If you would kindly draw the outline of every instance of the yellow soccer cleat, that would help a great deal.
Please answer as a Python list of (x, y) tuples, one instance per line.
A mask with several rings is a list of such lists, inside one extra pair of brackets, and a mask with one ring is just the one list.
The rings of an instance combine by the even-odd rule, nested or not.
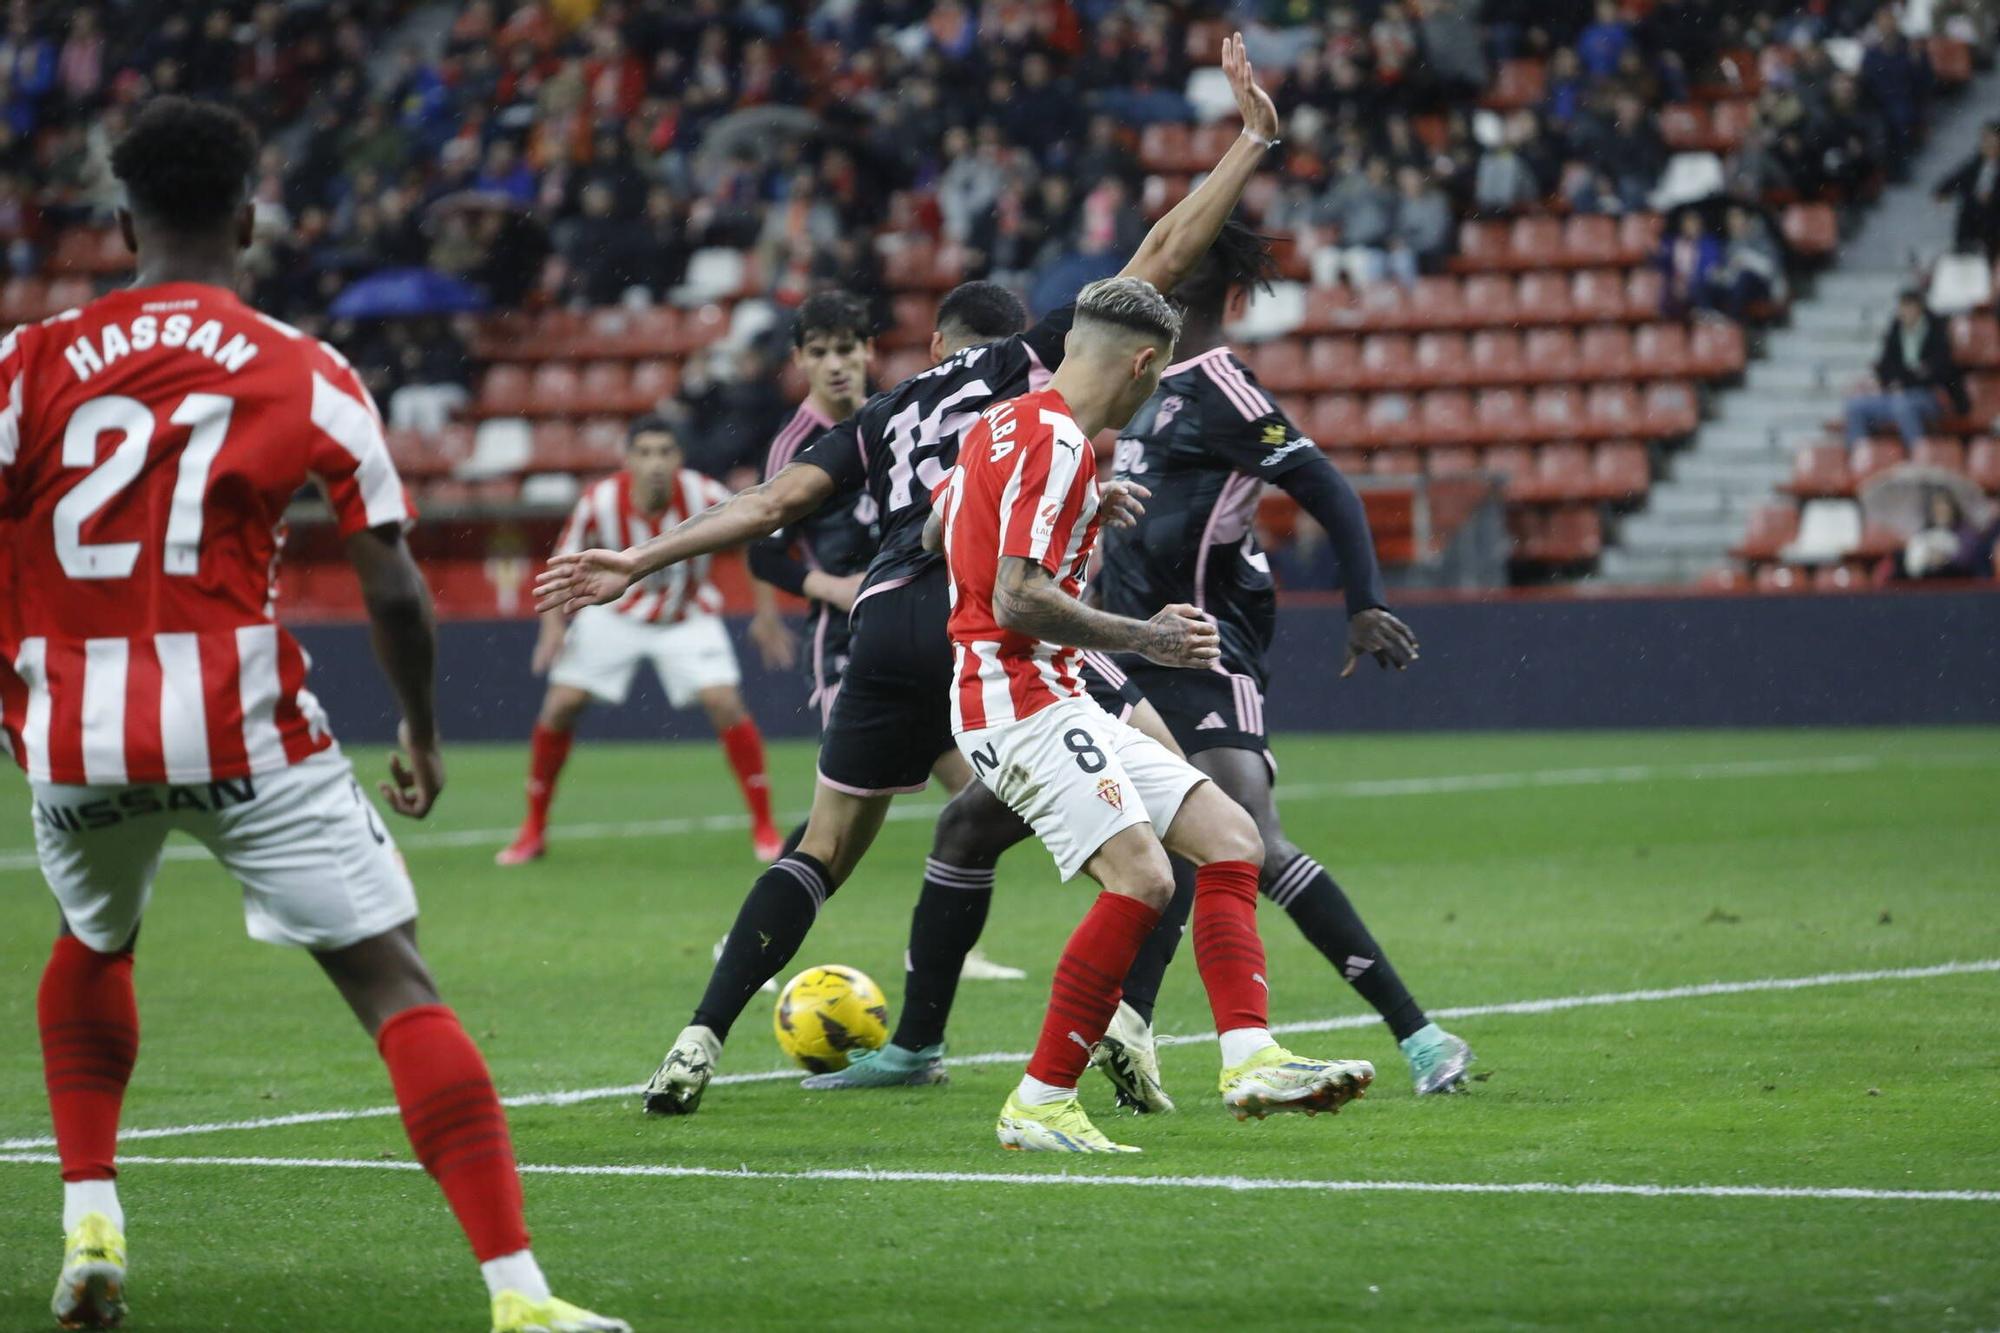
[(125, 1238), (106, 1215), (94, 1212), (86, 1214), (67, 1237), (63, 1267), (50, 1309), (64, 1329), (107, 1329), (120, 1327), (127, 1311), (124, 1295), (127, 1262)]
[(1298, 1056), (1278, 1045), (1268, 1046), (1238, 1066), (1223, 1071), (1218, 1085), (1225, 1105), (1239, 1121), (1284, 1112), (1337, 1112), (1342, 1105), (1363, 1095), (1374, 1077), (1373, 1064), (1361, 1060), (1327, 1061)]
[(532, 1301), (517, 1291), (505, 1290), (493, 1297), (493, 1333), (631, 1333), (631, 1326), (622, 1320), (595, 1314), (552, 1296), (543, 1302)]
[(1006, 1150), (1079, 1153), (1138, 1153), (1142, 1149), (1113, 1142), (1092, 1124), (1075, 1095), (1062, 1101), (1040, 1106), (1028, 1106), (1021, 1103), (1015, 1093), (1010, 1095), (997, 1120), (996, 1131), (1000, 1145)]

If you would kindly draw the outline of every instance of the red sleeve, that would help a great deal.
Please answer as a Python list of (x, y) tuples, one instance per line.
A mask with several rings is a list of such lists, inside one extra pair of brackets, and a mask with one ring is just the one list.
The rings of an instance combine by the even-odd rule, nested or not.
[(21, 330), (16, 329), (0, 340), (0, 513), (4, 513), (11, 504), (14, 490), (13, 476), (21, 442), (23, 409), (21, 377), (24, 355), (20, 346)]
[(1095, 476), (1095, 460), (1086, 440), (1080, 445), (1069, 442), (1040, 422), (1023, 430), (1025, 438), (1014, 478), (1003, 488), (1000, 556), (1035, 560), (1052, 574), (1059, 573), (1074, 525), (1082, 514), (1089, 483)]
[(387, 448), (380, 416), (366, 388), (345, 361), (322, 349), (311, 357), (311, 439), (307, 467), (322, 485), (343, 536), (385, 524), (408, 525), (414, 514)]

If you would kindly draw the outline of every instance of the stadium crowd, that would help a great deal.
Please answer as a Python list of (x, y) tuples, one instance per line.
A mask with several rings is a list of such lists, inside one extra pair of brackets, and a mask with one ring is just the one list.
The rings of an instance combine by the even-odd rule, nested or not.
[[(1705, 86), (1728, 85), (1756, 98), (1725, 163), (1729, 209), (1691, 210), (1662, 243), (1667, 315), (1702, 306), (1742, 317), (1782, 290), (1784, 254), (1764, 204), (1865, 194), (1922, 134), (1932, 82), (1927, 58), (1888, 5), (1543, 0), (1249, 0), (1233, 7), (1087, 0), (827, 0), (801, 6), (665, 0), (465, 0), (445, 28), (420, 22), (437, 8), (396, 1), (14, 4), (0, 50), (0, 228), (14, 272), (33, 272), (62, 226), (106, 217), (116, 200), (107, 152), (139, 99), (170, 89), (233, 102), (268, 130), (257, 186), (256, 301), (347, 346), (376, 389), (471, 381), (470, 326), (448, 317), (329, 326), (327, 307), (352, 280), (380, 269), (423, 266), (473, 285), (497, 308), (670, 299), (700, 251), (726, 246), (750, 255), (748, 287), (786, 307), (829, 284), (858, 290), (889, 312), (877, 232), (923, 232), (962, 248), (965, 275), (1018, 280), (1036, 301), (1114, 267), (1145, 227), (1139, 129), (1195, 117), (1186, 89), (1210, 20), (1245, 22), (1287, 124), (1277, 188), (1257, 199), (1264, 228), (1292, 234), (1319, 281), (1410, 281), (1448, 260), (1462, 219), (1550, 209), (1615, 214), (1650, 207), (1670, 158), (1661, 115)], [(719, 474), (760, 451), (780, 406), (752, 385), (774, 372), (775, 353), (752, 346), (682, 377), (713, 433), (694, 453)], [(1546, 61), (1530, 96), (1498, 96), (1523, 55)], [(1847, 70), (1829, 54), (1835, 41), (1860, 42), (1859, 66)], [(1960, 6), (1937, 5), (1932, 22), (1973, 21)]]

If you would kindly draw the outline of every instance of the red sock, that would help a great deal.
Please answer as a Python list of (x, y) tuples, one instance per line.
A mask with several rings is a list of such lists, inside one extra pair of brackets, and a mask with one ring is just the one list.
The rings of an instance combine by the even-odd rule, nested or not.
[(1217, 1032), (1268, 1027), (1268, 985), (1265, 978), (1265, 955), (1255, 920), (1259, 873), (1257, 867), (1245, 861), (1223, 861), (1198, 869), (1192, 913), (1193, 948), (1197, 967), (1208, 994)]
[(1121, 997), (1124, 978), (1161, 913), (1134, 897), (1103, 891), (1067, 943), (1054, 974), (1051, 999), (1039, 1039), (1026, 1071), (1031, 1077), (1057, 1087), (1075, 1087), (1089, 1059), (1090, 1048), (1102, 1038)]
[(122, 1100), (138, 1051), (138, 1016), (132, 978), (132, 952), (98, 953), (67, 934), (56, 940), (38, 991), (37, 1008), (47, 1089), (64, 1181), (105, 1180), (116, 1176), (115, 1151)]
[(527, 825), (538, 835), (545, 829), (558, 778), (568, 756), (573, 739), (573, 732), (555, 730), (537, 721), (531, 734), (530, 774), (526, 784), (527, 806)]
[(751, 817), (753, 829), (760, 831), (772, 828), (769, 784), (762, 738), (754, 719), (746, 716), (742, 721), (720, 732), (719, 737), (728, 760), (736, 776)]
[(388, 1068), (406, 1130), (420, 1162), (438, 1183), (481, 1263), (528, 1248), (521, 1189), (505, 1116), (482, 1057), (452, 1011), (444, 1005), (422, 1005), (398, 1013), (380, 1028), (376, 1044)]

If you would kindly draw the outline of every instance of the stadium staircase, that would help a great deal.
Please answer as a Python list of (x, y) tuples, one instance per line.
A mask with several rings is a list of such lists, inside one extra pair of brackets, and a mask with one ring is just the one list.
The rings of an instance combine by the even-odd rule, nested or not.
[[(1716, 394), (1711, 415), (1619, 531), (1619, 545), (1606, 549), (1599, 572), (1603, 581), (1631, 585), (1686, 584), (1707, 577), (1733, 582), (1727, 557), (1748, 551), (1753, 565), (1771, 563), (1797, 531), (1797, 500), (1852, 493), (1860, 469), (1903, 461), (1900, 444), (1869, 442), (1850, 460), (1835, 424), (1849, 390), (1866, 378), (1900, 290), (1922, 277), (1929, 262), (1949, 248), (1954, 213), (1931, 197), (1936, 181), (1976, 148), (1978, 133), (2000, 95), (2000, 75), (1989, 71), (1942, 111), (1906, 182), (1887, 189), (1806, 292), (1792, 301), (1786, 326), (1772, 329), (1739, 385)], [(1974, 420), (1993, 415), (1979, 372), (1991, 314), (1954, 320), (1954, 339), (1975, 396)], [(1834, 564), (1821, 581), (1852, 580), (1857, 569)], [(1761, 550), (1756, 530), (1761, 522), (1769, 551)]]

